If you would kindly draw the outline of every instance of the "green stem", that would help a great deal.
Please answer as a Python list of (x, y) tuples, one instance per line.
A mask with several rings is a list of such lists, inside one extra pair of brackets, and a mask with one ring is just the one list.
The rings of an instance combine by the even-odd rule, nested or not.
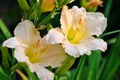
[(56, 8), (54, 8), (53, 11), (51, 11), (49, 15), (38, 24), (38, 27), (43, 24), (44, 24), (51, 19), (52, 16), (56, 10)]
[(104, 37), (112, 34), (119, 33), (120, 31), (120, 30), (114, 30), (116, 31), (112, 31), (104, 34), (99, 37)]
[(29, 11), (30, 8), (27, 2), (27, 0), (18, 0), (19, 5), (23, 10), (28, 11)]
[(25, 62), (21, 62), (19, 63), (18, 63), (12, 67), (11, 67), (10, 71), (12, 72), (16, 70), (17, 69), (21, 68), (22, 67), (26, 67), (26, 63)]
[(44, 0), (40, 0), (36, 5), (37, 6), (35, 12), (34, 24), (36, 25), (38, 21), (41, 14), (42, 14), (41, 9), (42, 1)]
[(74, 63), (75, 62), (75, 58), (71, 56), (67, 56), (67, 57), (61, 66), (61, 67), (58, 68), (55, 73), (58, 75), (62, 75), (68, 70), (69, 70)]

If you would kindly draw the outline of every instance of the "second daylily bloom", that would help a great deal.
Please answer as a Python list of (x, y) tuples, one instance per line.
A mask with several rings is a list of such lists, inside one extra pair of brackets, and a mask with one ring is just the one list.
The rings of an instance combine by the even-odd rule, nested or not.
[(61, 24), (61, 29), (59, 28), (55, 28), (54, 30), (54, 28), (49, 31), (47, 35), (47, 41), (51, 44), (62, 43), (63, 47), (64, 47), (66, 52), (70, 55), (75, 57), (79, 57), (81, 55), (85, 54), (90, 55), (91, 50), (98, 50), (105, 51), (107, 47), (107, 43), (102, 40), (103, 39), (98, 39), (93, 36), (96, 35), (98, 36), (102, 34), (105, 29), (107, 25), (107, 21), (103, 14), (99, 12), (96, 13), (92, 12), (85, 12), (87, 11), (83, 8), (79, 8), (76, 6), (75, 5), (72, 9), (68, 9), (67, 5), (66, 7), (65, 5), (62, 10), (61, 19), (60, 18)]
[(31, 71), (31, 72), (35, 72), (41, 80), (53, 80), (55, 75), (44, 67), (51, 66), (52, 68), (59, 67), (64, 60), (66, 56), (66, 55), (63, 48), (61, 47), (63, 46), (57, 45), (51, 45), (47, 44), (45, 37), (43, 38), (41, 38), (39, 33), (35, 28), (32, 22), (28, 20), (26, 20), (18, 24), (14, 31), (15, 37), (13, 37), (7, 40), (3, 43), (3, 46), (6, 46), (10, 48), (15, 48), (14, 57), (15, 55), (15, 57), (18, 61), (19, 62), (26, 62), (26, 63)]

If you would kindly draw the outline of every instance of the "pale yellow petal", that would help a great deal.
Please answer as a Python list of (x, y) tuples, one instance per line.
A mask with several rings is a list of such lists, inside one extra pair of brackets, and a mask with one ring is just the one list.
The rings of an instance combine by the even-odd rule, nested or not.
[(33, 67), (35, 71), (34, 71), (40, 79), (41, 80), (54, 80), (54, 74), (48, 70), (43, 67), (38, 64), (40, 63), (36, 63), (31, 65), (33, 66)]
[(71, 27), (74, 29), (80, 28), (78, 27), (81, 26), (85, 23), (87, 16), (86, 17), (86, 12), (85, 8), (81, 7), (83, 8), (79, 8), (76, 6), (74, 6), (70, 9), (69, 10), (67, 6), (64, 6), (62, 10), (61, 19), (60, 18), (61, 23), (61, 27), (63, 31), (65, 34), (65, 36), (70, 28), (71, 30)]
[(16, 37), (11, 37), (13, 38), (10, 38), (7, 40), (3, 42), (2, 46), (9, 47), (10, 48), (14, 48), (18, 46), (19, 44), (20, 46), (20, 43), (17, 39)]
[(30, 62), (28, 58), (25, 54), (25, 49), (23, 47), (17, 46), (19, 47), (16, 47), (14, 55), (18, 62), (25, 62), (28, 66), (31, 72), (35, 72), (40, 79), (43, 80), (53, 80), (54, 76), (54, 74), (43, 67), (39, 65), (41, 64), (37, 63), (33, 63), (35, 64), (31, 63)]
[(107, 47), (107, 43), (101, 39), (97, 39), (92, 37), (93, 38), (89, 38), (89, 39), (84, 41), (84, 44), (89, 48), (87, 49), (94, 50), (100, 50), (104, 52), (105, 50), (106, 52)]
[(66, 54), (64, 50), (61, 45), (52, 44), (47, 46), (42, 50), (41, 63), (41, 65), (46, 67), (47, 66), (51, 66), (52, 68), (59, 67), (65, 59), (66, 58)]
[(71, 44), (70, 42), (66, 41), (65, 43), (64, 41), (63, 47), (65, 48), (65, 52), (69, 54), (68, 55), (72, 56), (76, 58), (80, 57), (82, 55), (90, 52), (90, 51), (85, 45), (81, 43), (82, 44)]
[(63, 43), (64, 38), (65, 38), (62, 32), (58, 30), (60, 29), (57, 28), (49, 30), (48, 34), (46, 35), (46, 39), (48, 43), (52, 44), (59, 43)]
[(19, 46), (18, 45), (15, 49), (14, 56), (17, 60), (19, 62), (26, 62), (28, 59), (26, 55), (25, 54), (25, 49), (23, 47)]
[(26, 20), (18, 24), (16, 28), (15, 29), (14, 33), (18, 40), (22, 43), (24, 43), (30, 45), (30, 44), (34, 44), (40, 40), (40, 36), (39, 33), (35, 28), (32, 22), (28, 20)]
[(72, 17), (73, 19), (72, 15), (73, 16), (72, 14), (68, 12), (68, 7), (66, 6), (64, 6), (62, 10), (60, 21), (61, 23), (61, 27), (64, 33), (66, 33), (67, 28), (70, 27), (71, 27), (72, 23)]
[(89, 30), (91, 35), (97, 35), (98, 36), (103, 33), (104, 29), (105, 30), (107, 26), (107, 20), (104, 16), (103, 14), (98, 12), (99, 13), (97, 13), (91, 12), (87, 13), (88, 18), (87, 16), (88, 19), (87, 22), (87, 27), (85, 28)]

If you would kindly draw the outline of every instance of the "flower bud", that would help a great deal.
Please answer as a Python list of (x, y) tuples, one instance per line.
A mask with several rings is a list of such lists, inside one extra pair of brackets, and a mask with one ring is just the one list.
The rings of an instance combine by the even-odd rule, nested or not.
[(56, 0), (42, 0), (41, 8), (41, 12), (45, 12), (52, 11), (54, 7), (54, 1)]
[(103, 1), (101, 0), (81, 0), (80, 4), (81, 2), (81, 6), (85, 7), (88, 11), (94, 11), (92, 12), (96, 11), (98, 6), (104, 6), (102, 5)]

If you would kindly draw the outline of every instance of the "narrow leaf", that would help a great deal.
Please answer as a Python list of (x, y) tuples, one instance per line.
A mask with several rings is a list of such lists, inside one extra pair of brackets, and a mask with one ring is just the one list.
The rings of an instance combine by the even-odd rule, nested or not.
[(99, 66), (101, 57), (101, 52), (99, 51), (93, 51), (91, 55), (87, 58), (90, 58), (88, 59), (89, 61), (88, 74), (87, 80), (92, 80), (96, 79), (96, 78), (98, 71)]
[(80, 60), (76, 70), (73, 76), (72, 80), (81, 80), (82, 79), (82, 75), (84, 70), (84, 66), (86, 58), (86, 55), (85, 55), (83, 56), (82, 56)]
[(12, 35), (6, 26), (0, 18), (0, 28), (5, 36), (7, 38), (13, 37), (12, 36)]

